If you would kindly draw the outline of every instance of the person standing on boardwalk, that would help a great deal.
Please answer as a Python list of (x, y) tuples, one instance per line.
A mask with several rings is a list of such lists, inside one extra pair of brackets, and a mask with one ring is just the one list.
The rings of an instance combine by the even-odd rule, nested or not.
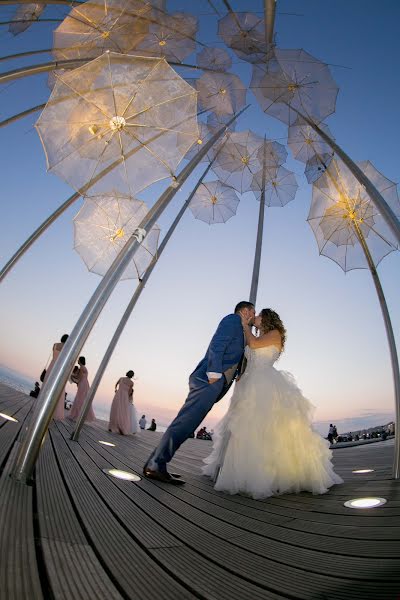
[(204, 357), (189, 377), (189, 393), (185, 402), (178, 414), (164, 434), (159, 444), (151, 454), (144, 466), (143, 473), (145, 477), (179, 486), (184, 483), (183, 479), (172, 475), (167, 470), (167, 464), (180, 446), (200, 424), (216, 402), (226, 394), (236, 374), (244, 352), (245, 341), (242, 324), (242, 317), (251, 322), (255, 316), (254, 304), (243, 301), (236, 305), (234, 313), (228, 315), (223, 318), (214, 334)]
[(141, 430), (145, 430), (147, 422), (146, 419), (146, 415), (145, 417), (144, 413), (139, 421), (139, 425)]
[[(134, 409), (133, 404), (133, 387), (134, 385), (132, 379), (134, 375), (134, 371), (130, 370), (126, 373), (126, 376), (119, 379), (115, 385), (115, 395), (111, 406), (110, 417), (108, 428), (110, 431), (124, 435), (129, 435), (137, 432), (137, 419), (133, 417), (132, 413)], [(135, 419), (135, 425), (133, 422)]]
[[(70, 414), (70, 418), (74, 420), (78, 418), (90, 388), (88, 380), (88, 371), (86, 367), (86, 362), (85, 357), (81, 356), (78, 360), (79, 368), (77, 374), (77, 385), (78, 387), (77, 392)], [(91, 422), (95, 421), (95, 414), (91, 405), (84, 421)]]
[[(47, 382), (48, 377), (51, 372), (62, 349), (69, 336), (65, 334), (61, 337), (60, 342), (54, 343), (52, 351), (52, 359), (46, 371), (43, 379), (43, 383)], [(61, 393), (58, 400), (56, 408), (53, 414), (53, 418), (57, 420), (63, 420), (65, 416), (64, 412), (64, 408), (65, 388), (64, 388)]]

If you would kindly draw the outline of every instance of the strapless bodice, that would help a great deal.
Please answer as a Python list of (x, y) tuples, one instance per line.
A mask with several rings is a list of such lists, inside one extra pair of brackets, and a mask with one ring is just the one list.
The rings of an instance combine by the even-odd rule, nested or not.
[(280, 352), (277, 346), (272, 345), (263, 347), (251, 349), (248, 345), (245, 350), (245, 355), (247, 359), (248, 363), (248, 367), (253, 366), (268, 367), (272, 367), (275, 362), (279, 356)]

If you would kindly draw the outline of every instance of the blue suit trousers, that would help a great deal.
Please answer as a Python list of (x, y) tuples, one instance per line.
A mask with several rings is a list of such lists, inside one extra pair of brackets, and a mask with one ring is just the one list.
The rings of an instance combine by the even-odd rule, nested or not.
[(165, 472), (167, 463), (171, 460), (175, 452), (180, 446), (200, 424), (216, 402), (224, 395), (225, 389), (223, 389), (228, 387), (224, 376), (214, 383), (210, 385), (204, 367), (195, 370), (190, 376), (189, 381), (189, 394), (183, 406), (164, 434), (159, 444), (150, 456), (145, 466), (151, 469)]

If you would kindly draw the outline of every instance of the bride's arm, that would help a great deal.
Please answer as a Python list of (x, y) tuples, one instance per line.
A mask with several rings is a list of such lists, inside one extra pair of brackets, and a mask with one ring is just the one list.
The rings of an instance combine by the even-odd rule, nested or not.
[(272, 345), (280, 347), (281, 345), (281, 337), (279, 331), (275, 330), (270, 331), (258, 337), (253, 334), (251, 330), (251, 326), (246, 322), (242, 319), (243, 328), (245, 337), (247, 344), (250, 348), (257, 348), (264, 347)]
[(251, 348), (254, 348), (255, 341), (259, 339), (253, 334), (251, 330), (251, 326), (249, 324), (242, 320), (243, 329), (247, 345)]

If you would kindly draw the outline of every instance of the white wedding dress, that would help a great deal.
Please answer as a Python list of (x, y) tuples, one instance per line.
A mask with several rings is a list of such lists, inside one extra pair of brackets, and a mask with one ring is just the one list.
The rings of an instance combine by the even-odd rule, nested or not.
[(344, 482), (333, 470), (328, 441), (323, 439), (311, 426), (314, 406), (302, 395), (291, 374), (275, 369), (274, 364), (279, 355), (279, 350), (274, 345), (256, 349), (246, 348), (247, 369), (235, 387), (228, 412), (216, 428), (212, 453), (204, 460), (203, 473), (212, 477), (221, 468), (214, 489), (232, 494), (243, 493), (259, 499), (279, 494), (306, 491), (318, 494), (327, 493), (329, 486)]

